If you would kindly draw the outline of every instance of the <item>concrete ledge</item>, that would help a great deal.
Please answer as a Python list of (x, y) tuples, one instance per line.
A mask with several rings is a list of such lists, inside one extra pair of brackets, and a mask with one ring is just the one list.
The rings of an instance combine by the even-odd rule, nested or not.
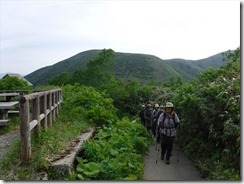
[(55, 179), (59, 179), (58, 178), (62, 179), (63, 176), (67, 174), (71, 174), (74, 169), (74, 162), (76, 161), (76, 157), (80, 152), (82, 149), (82, 142), (88, 140), (93, 136), (94, 130), (93, 128), (90, 128), (89, 132), (84, 133), (78, 136), (73, 140), (70, 143), (65, 150), (58, 155), (54, 158), (51, 159), (53, 160), (48, 160), (51, 162), (51, 166), (49, 168), (50, 172), (52, 172), (52, 175), (55, 175)]

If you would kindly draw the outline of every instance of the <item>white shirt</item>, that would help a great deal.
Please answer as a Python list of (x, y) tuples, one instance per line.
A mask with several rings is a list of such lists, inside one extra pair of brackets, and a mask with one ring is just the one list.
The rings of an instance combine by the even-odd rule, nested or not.
[[(172, 113), (166, 113), (166, 117), (164, 122), (163, 124), (163, 128), (161, 128), (160, 133), (162, 133), (166, 135), (167, 136), (172, 137), (176, 135), (175, 123), (178, 124), (176, 123), (180, 123), (180, 121), (176, 113), (174, 113), (175, 122), (174, 122), (173, 118)], [(157, 124), (158, 125), (163, 121), (164, 117), (164, 113), (162, 113), (159, 118)]]

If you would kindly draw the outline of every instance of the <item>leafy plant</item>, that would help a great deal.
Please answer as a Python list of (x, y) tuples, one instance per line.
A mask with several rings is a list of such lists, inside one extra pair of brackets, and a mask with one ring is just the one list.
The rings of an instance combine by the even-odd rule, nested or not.
[[(104, 127), (104, 128), (99, 130), (93, 140), (88, 141), (83, 145), (85, 150), (83, 158), (78, 158), (79, 163), (76, 170), (74, 174), (71, 175), (69, 179), (78, 179), (85, 180), (89, 179), (102, 180), (135, 180), (142, 179), (143, 171), (143, 165), (141, 162), (141, 158), (142, 154), (146, 152), (147, 147), (151, 140), (151, 137), (147, 131), (143, 126), (138, 123), (132, 123), (125, 119), (117, 122)], [(91, 164), (95, 171), (91, 173), (88, 166)]]

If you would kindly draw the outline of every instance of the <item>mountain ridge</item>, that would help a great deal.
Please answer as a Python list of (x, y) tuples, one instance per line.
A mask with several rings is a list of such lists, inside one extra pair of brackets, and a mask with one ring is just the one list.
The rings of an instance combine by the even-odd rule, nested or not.
[[(116, 77), (125, 81), (132, 80), (130, 79), (135, 78), (142, 82), (148, 82), (152, 80), (159, 82), (167, 82), (172, 77), (179, 77), (186, 81), (191, 79), (199, 73), (209, 67), (217, 68), (227, 63), (223, 58), (222, 52), (202, 59), (196, 60), (189, 60), (177, 58), (164, 60), (156, 56), (148, 54), (133, 53), (115, 52), (115, 59), (114, 66), (112, 72)], [(95, 58), (103, 50), (95, 49), (84, 51), (58, 62), (52, 65), (41, 68), (25, 76), (25, 78), (35, 85), (43, 85), (47, 84), (48, 80), (52, 77), (62, 72), (66, 72), (70, 74), (79, 68), (85, 68), (88, 61)]]

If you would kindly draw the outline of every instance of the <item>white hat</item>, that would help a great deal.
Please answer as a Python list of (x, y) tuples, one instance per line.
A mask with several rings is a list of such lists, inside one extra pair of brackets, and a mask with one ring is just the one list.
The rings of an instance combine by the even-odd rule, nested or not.
[(172, 108), (174, 107), (172, 103), (171, 102), (167, 102), (165, 107), (169, 107)]
[(157, 108), (159, 107), (159, 104), (155, 104), (154, 107)]

